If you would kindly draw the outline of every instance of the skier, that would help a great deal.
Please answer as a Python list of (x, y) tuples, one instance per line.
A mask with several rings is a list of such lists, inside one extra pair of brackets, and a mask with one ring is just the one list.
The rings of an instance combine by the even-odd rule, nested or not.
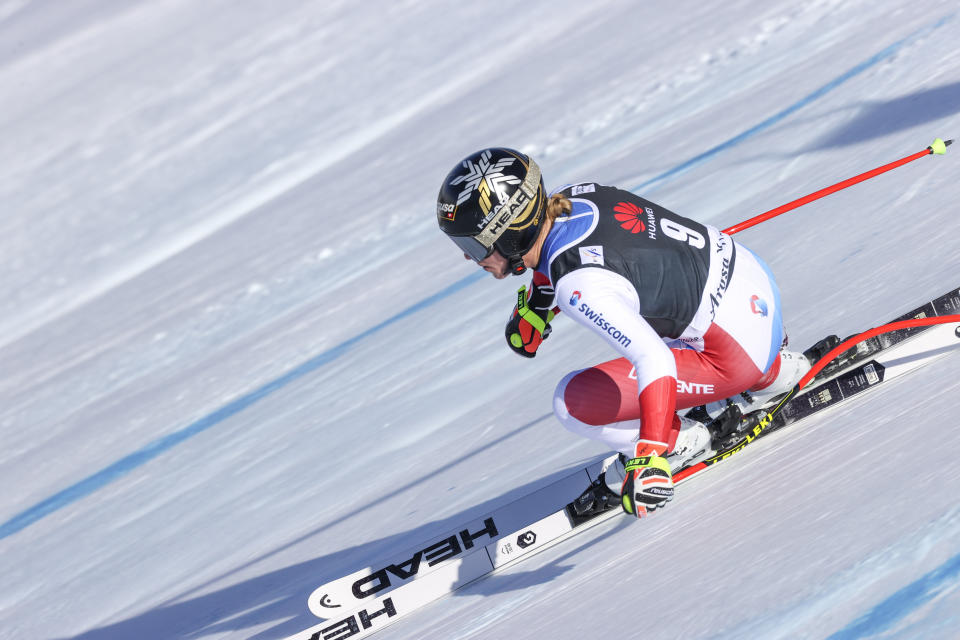
[(522, 287), (505, 331), (509, 347), (522, 356), (534, 357), (556, 314), (563, 311), (606, 341), (621, 357), (565, 375), (554, 394), (554, 414), (569, 431), (603, 442), (620, 454), (609, 459), (591, 497), (597, 509), (619, 502), (626, 513), (641, 518), (673, 497), (672, 473), (710, 450), (712, 435), (704, 424), (676, 412), (726, 399), (748, 391), (763, 399), (788, 391), (811, 366), (803, 355), (786, 351), (778, 288), (767, 266), (751, 251), (717, 229), (680, 216), (628, 191), (589, 182), (565, 186), (548, 196), (537, 164), (525, 154), (508, 148), (487, 148), (466, 157), (445, 178), (436, 204), (439, 226), (465, 254), (498, 279), (534, 270), (530, 288)]

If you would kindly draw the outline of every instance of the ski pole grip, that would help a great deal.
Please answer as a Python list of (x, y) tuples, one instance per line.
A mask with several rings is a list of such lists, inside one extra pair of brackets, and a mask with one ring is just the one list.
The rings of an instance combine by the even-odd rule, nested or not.
[(944, 155), (946, 152), (946, 147), (952, 144), (953, 140), (944, 141), (938, 137), (928, 148), (931, 154)]

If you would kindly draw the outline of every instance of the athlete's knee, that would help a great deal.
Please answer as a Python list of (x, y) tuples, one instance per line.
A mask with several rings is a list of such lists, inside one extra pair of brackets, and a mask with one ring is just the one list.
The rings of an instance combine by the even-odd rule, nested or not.
[(585, 400), (580, 383), (574, 383), (568, 400), (568, 392), (572, 383), (583, 371), (574, 371), (567, 374), (558, 384), (554, 393), (553, 403), (554, 415), (563, 427), (569, 431), (579, 436), (590, 437), (589, 431), (592, 426), (585, 423), (578, 417), (584, 413), (583, 406)]
[(566, 427), (570, 417), (570, 413), (565, 400), (565, 391), (568, 384), (573, 377), (577, 375), (578, 371), (568, 373), (559, 383), (554, 390), (553, 405), (554, 414), (558, 421)]
[(554, 411), (559, 421), (569, 428), (570, 417), (577, 422), (594, 426), (605, 425), (617, 421), (621, 403), (621, 391), (615, 380), (607, 373), (597, 368), (589, 368), (567, 374), (557, 386), (554, 396)]

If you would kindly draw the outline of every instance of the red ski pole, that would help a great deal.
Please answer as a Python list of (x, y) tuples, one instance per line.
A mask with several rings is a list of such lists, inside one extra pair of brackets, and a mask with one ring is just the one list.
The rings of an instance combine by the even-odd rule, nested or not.
[[(813, 366), (786, 395), (782, 397), (776, 405), (768, 409), (762, 410), (765, 414), (758, 422), (754, 423), (753, 429), (744, 433), (743, 439), (736, 444), (719, 452), (712, 457), (685, 468), (673, 475), (674, 482), (679, 482), (699, 472), (719, 460), (725, 458), (739, 450), (748, 442), (760, 436), (772, 423), (777, 413), (792, 399), (828, 364), (845, 351), (868, 339), (881, 334), (909, 328), (927, 327), (939, 324), (960, 323), (960, 314), (918, 318), (892, 322), (856, 335), (842, 342), (816, 362)], [(960, 336), (960, 326), (956, 330)]]
[(944, 141), (938, 138), (928, 147), (924, 150), (851, 178), (798, 199), (739, 223), (724, 230), (727, 234), (734, 234), (784, 213), (853, 185), (871, 178), (925, 156), (933, 154), (943, 155), (946, 151), (946, 147), (952, 144), (952, 140)]
[[(849, 349), (862, 342), (878, 335), (904, 329), (922, 327), (927, 327), (940, 324), (960, 323), (960, 314), (918, 318), (897, 321), (868, 330), (849, 338), (838, 345), (816, 362), (808, 372), (798, 381), (795, 391), (801, 389), (808, 383), (828, 364), (835, 358)], [(960, 333), (960, 327), (956, 330)]]

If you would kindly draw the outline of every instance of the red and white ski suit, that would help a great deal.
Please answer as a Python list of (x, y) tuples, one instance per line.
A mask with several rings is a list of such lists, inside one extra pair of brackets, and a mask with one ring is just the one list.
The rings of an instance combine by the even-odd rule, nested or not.
[(553, 286), (558, 308), (606, 341), (621, 357), (566, 375), (555, 390), (554, 412), (564, 426), (575, 433), (601, 441), (630, 456), (638, 455), (638, 442), (652, 444), (651, 451), (672, 450), (680, 425), (676, 410), (704, 404), (769, 385), (778, 375), (783, 336), (778, 288), (769, 270), (757, 256), (718, 229), (689, 220), (623, 190), (588, 183), (566, 187), (563, 192), (571, 201), (574, 211), (555, 220), (545, 243), (534, 279), (534, 286)]

